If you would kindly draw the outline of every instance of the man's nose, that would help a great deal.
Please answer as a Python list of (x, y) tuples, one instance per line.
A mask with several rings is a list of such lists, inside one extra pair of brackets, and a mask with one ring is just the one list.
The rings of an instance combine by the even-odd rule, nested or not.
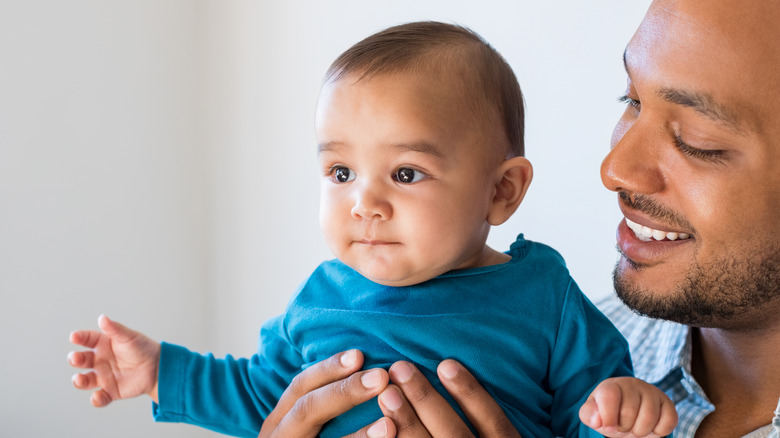
[(613, 145), (611, 150), (602, 162), (600, 171), (602, 182), (607, 189), (617, 192), (627, 192), (649, 194), (660, 192), (664, 187), (664, 172), (659, 164), (659, 160), (664, 140), (664, 133), (662, 129), (655, 129), (646, 122), (640, 118), (622, 129), (619, 124), (613, 138)]

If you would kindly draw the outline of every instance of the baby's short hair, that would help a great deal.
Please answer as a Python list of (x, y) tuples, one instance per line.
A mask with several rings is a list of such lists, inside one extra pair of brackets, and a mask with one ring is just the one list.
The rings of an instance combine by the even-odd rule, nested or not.
[(474, 97), (482, 97), (488, 108), (492, 107), (501, 118), (510, 146), (507, 155), (524, 156), (524, 109), (523, 96), (514, 72), (502, 56), (478, 34), (463, 26), (431, 21), (422, 21), (403, 24), (391, 27), (370, 36), (352, 46), (335, 60), (326, 73), (325, 82), (338, 80), (347, 75), (359, 74), (359, 80), (380, 74), (424, 71), (442, 61), (458, 66), (462, 71), (461, 80), (472, 90), (478, 93)]

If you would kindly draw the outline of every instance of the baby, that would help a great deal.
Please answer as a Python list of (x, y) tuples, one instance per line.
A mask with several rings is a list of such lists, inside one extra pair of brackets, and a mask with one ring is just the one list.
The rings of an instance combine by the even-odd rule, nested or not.
[[(670, 434), (677, 422), (673, 406), (661, 391), (632, 377), (627, 344), (610, 322), (587, 300), (569, 274), (560, 255), (550, 247), (518, 237), (504, 253), (485, 244), (491, 227), (505, 222), (518, 208), (532, 179), (532, 166), (524, 156), (524, 111), (521, 90), (508, 63), (478, 35), (463, 27), (435, 22), (420, 22), (395, 26), (368, 37), (343, 53), (327, 71), (317, 106), (315, 122), (321, 173), (320, 224), (329, 247), (338, 259), (322, 263), (297, 290), (284, 314), (263, 325), (258, 353), (247, 360), (196, 354), (182, 347), (157, 342), (101, 316), (100, 331), (72, 332), (71, 342), (94, 350), (70, 353), (71, 365), (94, 370), (73, 377), (77, 389), (97, 389), (91, 400), (97, 406), (146, 393), (152, 397), (155, 420), (191, 423), (230, 435), (254, 437), (294, 376), (306, 367), (350, 347), (363, 351), (366, 368), (387, 367), (400, 359), (414, 363), (457, 410), (435, 375), (438, 363), (453, 357), (471, 370), (502, 407), (519, 432), (525, 437), (584, 436), (595, 433), (588, 425), (609, 436), (622, 436), (617, 425), (636, 434)], [(321, 437), (341, 437), (383, 416), (374, 399), (325, 424)], [(484, 353), (491, 352), (492, 360), (484, 361)]]

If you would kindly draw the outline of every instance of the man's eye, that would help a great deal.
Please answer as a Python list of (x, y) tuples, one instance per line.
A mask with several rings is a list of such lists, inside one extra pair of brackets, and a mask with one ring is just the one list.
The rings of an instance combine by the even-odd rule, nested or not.
[(343, 183), (351, 181), (356, 178), (356, 173), (352, 171), (346, 167), (337, 167), (333, 169), (333, 179), (339, 183)]
[(627, 105), (636, 108), (638, 111), (641, 107), (641, 104), (639, 100), (635, 99), (632, 98), (627, 95), (625, 95), (618, 98), (619, 102), (627, 104)]
[(694, 148), (683, 141), (679, 135), (675, 135), (674, 139), (676, 147), (685, 155), (705, 161), (713, 162), (717, 163), (723, 161), (725, 154), (725, 150), (714, 150)]
[(423, 173), (410, 168), (400, 168), (395, 172), (394, 178), (399, 182), (407, 184), (417, 182), (423, 179), (426, 175)]

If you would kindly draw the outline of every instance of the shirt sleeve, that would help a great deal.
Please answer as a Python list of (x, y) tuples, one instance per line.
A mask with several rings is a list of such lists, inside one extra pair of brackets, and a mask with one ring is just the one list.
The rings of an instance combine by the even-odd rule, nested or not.
[(553, 430), (558, 436), (574, 437), (602, 436), (579, 422), (579, 409), (597, 384), (606, 379), (612, 377), (632, 375), (631, 360), (627, 342), (612, 324), (581, 292), (575, 282), (571, 281), (568, 289), (561, 316), (560, 325), (550, 364), (550, 387), (554, 394), (551, 416), (553, 423)]
[(234, 358), (229, 355), (221, 359), (211, 354), (200, 355), (182, 347), (166, 343), (162, 343), (158, 382), (158, 404), (153, 404), (153, 414), (155, 421), (168, 422), (181, 422), (206, 428), (227, 435), (253, 438), (257, 436), (264, 420), (273, 408), (291, 380), (301, 370), (301, 360), (285, 334), (282, 317), (268, 321), (261, 329), (260, 351), (250, 358)]

